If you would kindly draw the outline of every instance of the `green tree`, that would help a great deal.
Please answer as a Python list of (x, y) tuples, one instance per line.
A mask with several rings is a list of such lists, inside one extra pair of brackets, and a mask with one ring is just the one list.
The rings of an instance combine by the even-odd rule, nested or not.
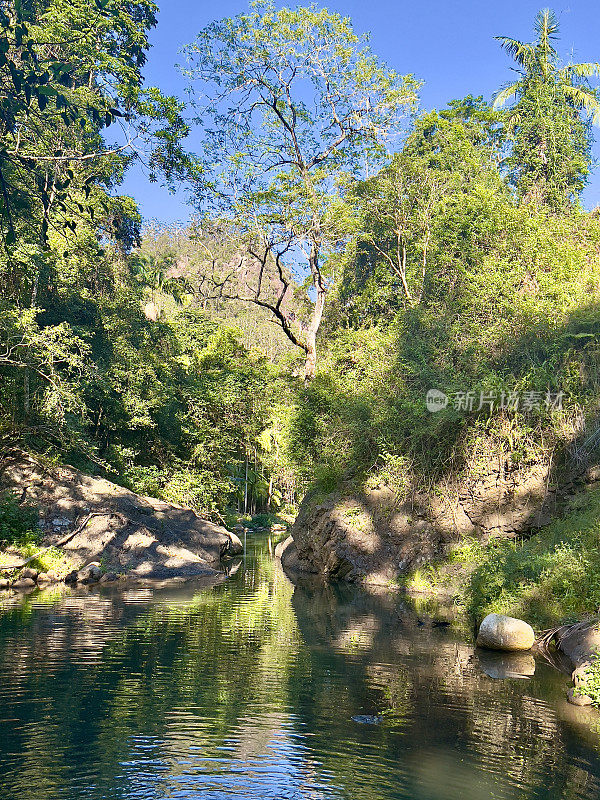
[(363, 320), (393, 314), (400, 308), (414, 307), (430, 300), (432, 293), (448, 291), (448, 281), (455, 281), (458, 273), (467, 271), (471, 264), (472, 249), (479, 236), (485, 236), (485, 228), (493, 224), (492, 205), (510, 202), (509, 194), (500, 175), (498, 166), (503, 143), (499, 116), (480, 98), (468, 97), (460, 101), (453, 101), (447, 109), (427, 113), (417, 120), (401, 151), (375, 176), (358, 184), (345, 200), (349, 208), (346, 218), (353, 233), (342, 262), (339, 298), (349, 315)]
[(495, 98), (495, 106), (499, 108), (511, 100), (517, 100), (509, 111), (507, 125), (513, 144), (508, 163), (512, 180), (522, 198), (557, 207), (570, 202), (577, 197), (585, 185), (591, 162), (591, 136), (589, 122), (600, 124), (600, 103), (596, 90), (591, 87), (589, 78), (600, 75), (600, 63), (594, 62), (562, 65), (554, 44), (558, 37), (559, 23), (553, 12), (547, 9), (538, 13), (534, 26), (536, 40), (529, 44), (506, 36), (496, 37), (505, 51), (512, 57), (519, 67), (520, 78), (500, 91)]
[[(142, 72), (148, 46), (148, 32), (156, 22), (156, 5), (150, 0), (44, 0), (26, 3), (10, 0), (0, 7), (0, 309), (0, 345), (3, 349), (2, 376), (11, 385), (14, 397), (20, 394), (24, 418), (28, 419), (33, 397), (43, 409), (45, 399), (65, 384), (55, 378), (59, 364), (75, 385), (80, 379), (79, 354), (86, 349), (56, 312), (62, 291), (104, 291), (108, 268), (104, 243), (115, 243), (123, 256), (139, 238), (140, 216), (132, 200), (112, 195), (133, 158), (144, 158), (155, 173), (160, 169), (168, 182), (188, 163), (179, 142), (187, 131), (180, 114), (181, 104), (152, 88), (144, 90)], [(48, 347), (39, 347), (41, 341), (55, 344), (56, 359)], [(66, 408), (79, 393), (71, 391)], [(14, 339), (18, 330), (23, 330), (23, 339)]]
[[(29, 291), (30, 305), (36, 305), (39, 276), (33, 267), (34, 261), (18, 250), (28, 245), (46, 250), (51, 226), (63, 233), (74, 228), (81, 219), (93, 222), (96, 214), (108, 213), (111, 189), (118, 184), (132, 158), (144, 158), (155, 172), (160, 168), (170, 181), (187, 160), (179, 144), (187, 130), (179, 113), (181, 106), (174, 98), (164, 97), (156, 88), (143, 89), (141, 69), (145, 63), (149, 29), (156, 24), (156, 5), (150, 0), (98, 0), (91, 4), (85, 0), (48, 0), (38, 3), (7, 2), (0, 14), (0, 224), (10, 266), (8, 286), (14, 286), (15, 294), (24, 303), (23, 290)], [(118, 140), (112, 145), (106, 142), (109, 128)]]
[[(210, 97), (202, 112), (205, 171), (197, 187), (198, 205), (205, 211), (235, 223), (235, 238), (244, 244), (233, 249), (231, 273), (238, 285), (247, 285), (247, 291), (234, 296), (267, 308), (292, 342), (305, 353), (305, 379), (314, 377), (316, 366), (316, 340), (330, 283), (325, 267), (327, 252), (338, 244), (334, 229), (327, 221), (348, 177), (363, 174), (368, 163), (380, 157), (391, 133), (397, 131), (400, 116), (414, 102), (417, 83), (410, 77), (402, 77), (383, 66), (353, 29), (348, 19), (315, 7), (276, 10), (272, 4), (254, 5), (254, 11), (208, 25), (187, 49), (189, 64), (186, 74)], [(308, 289), (311, 298), (309, 318), (301, 328), (290, 322), (283, 307), (292, 285), (286, 274), (286, 263), (309, 272)]]

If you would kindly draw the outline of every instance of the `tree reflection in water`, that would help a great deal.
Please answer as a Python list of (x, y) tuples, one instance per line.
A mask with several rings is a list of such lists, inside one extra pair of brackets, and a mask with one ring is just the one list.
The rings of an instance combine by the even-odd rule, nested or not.
[[(5, 606), (0, 622), (0, 793), (1, 797), (72, 798), (242, 797), (466, 799), (559, 798), (567, 800), (600, 796), (597, 712), (569, 708), (563, 700), (567, 680), (548, 665), (538, 662), (534, 676), (530, 659), (478, 654), (459, 634), (424, 622), (399, 596), (389, 592), (371, 593), (349, 586), (302, 585), (294, 588), (271, 560), (265, 540), (259, 540), (241, 570), (219, 586), (99, 591), (82, 594), (37, 594)], [(351, 719), (357, 715), (380, 715), (379, 725), (359, 725)]]

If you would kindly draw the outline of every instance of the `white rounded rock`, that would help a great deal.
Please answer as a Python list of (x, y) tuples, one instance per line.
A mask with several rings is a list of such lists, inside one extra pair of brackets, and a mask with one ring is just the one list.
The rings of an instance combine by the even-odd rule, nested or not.
[(522, 651), (531, 649), (535, 640), (535, 634), (533, 628), (527, 623), (522, 620), (498, 614), (488, 614), (480, 625), (476, 645), (490, 649), (506, 651)]

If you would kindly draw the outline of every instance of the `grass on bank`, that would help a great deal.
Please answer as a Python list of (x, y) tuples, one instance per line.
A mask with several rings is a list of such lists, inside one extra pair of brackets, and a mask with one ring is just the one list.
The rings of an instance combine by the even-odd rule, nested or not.
[(595, 613), (600, 605), (600, 489), (593, 489), (578, 497), (566, 517), (555, 521), (527, 540), (494, 540), (485, 546), (470, 538), (455, 546), (445, 562), (412, 573), (407, 583), (408, 590), (419, 591), (451, 592), (477, 622), (489, 613), (504, 613), (524, 619), (538, 629), (580, 618), (584, 615)]
[[(15, 494), (8, 492), (0, 496), (0, 566), (14, 563), (18, 559), (25, 561), (33, 556), (42, 549), (42, 534), (38, 527), (38, 511), (30, 505), (20, 503)], [(65, 575), (73, 568), (68, 556), (59, 549), (52, 547), (41, 552), (37, 558), (30, 562), (27, 566), (40, 572), (47, 572), (52, 571), (59, 575)], [(0, 577), (10, 577), (10, 573), (1, 573)], [(6, 547), (8, 551), (3, 552)]]

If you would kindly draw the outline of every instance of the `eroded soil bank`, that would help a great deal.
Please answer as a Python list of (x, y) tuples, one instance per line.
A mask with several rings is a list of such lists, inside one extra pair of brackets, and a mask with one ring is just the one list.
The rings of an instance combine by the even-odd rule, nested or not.
[(429, 491), (417, 487), (400, 500), (392, 488), (384, 486), (357, 489), (350, 483), (325, 496), (314, 493), (306, 495), (291, 531), (293, 542), (288, 543), (282, 561), (284, 567), (292, 572), (317, 573), (330, 580), (342, 580), (386, 586), (402, 585), (407, 574), (425, 564), (443, 560), (451, 548), (462, 540), (471, 539), (486, 543), (494, 539), (511, 539), (532, 535), (568, 510), (572, 501), (587, 488), (600, 485), (600, 469), (596, 466), (584, 469), (573, 462), (558, 475), (550, 462), (517, 466), (491, 455), (486, 462), (441, 486), (432, 486)]

